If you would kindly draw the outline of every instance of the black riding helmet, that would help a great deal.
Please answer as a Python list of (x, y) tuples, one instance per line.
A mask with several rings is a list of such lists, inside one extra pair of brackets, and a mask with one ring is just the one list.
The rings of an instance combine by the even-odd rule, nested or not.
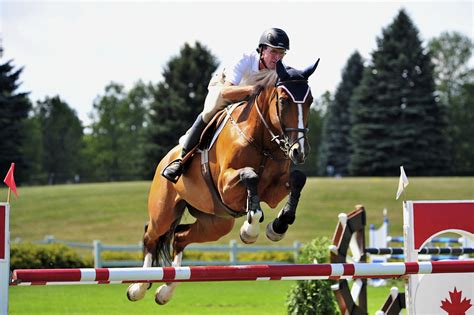
[(264, 31), (260, 38), (259, 45), (257, 51), (260, 52), (263, 45), (269, 46), (275, 48), (279, 48), (287, 50), (289, 50), (289, 38), (285, 31), (281, 29), (277, 28), (271, 28)]

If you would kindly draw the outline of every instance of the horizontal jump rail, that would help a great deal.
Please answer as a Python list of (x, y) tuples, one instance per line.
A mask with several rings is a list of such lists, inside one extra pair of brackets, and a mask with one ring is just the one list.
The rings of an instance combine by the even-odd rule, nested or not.
[(462, 261), (445, 261), (423, 262), (331, 264), (285, 265), (255, 265), (221, 266), (173, 267), (129, 268), (87, 268), (65, 269), (20, 269), (14, 271), (11, 285), (41, 285), (96, 284), (170, 282), (227, 281), (260, 280), (317, 280), (359, 278), (397, 278), (404, 275), (417, 274), (460, 273), (474, 273), (474, 260), (464, 260)]
[[(419, 250), (418, 254), (444, 255), (461, 255), (474, 253), (474, 248), (470, 247), (427, 247)], [(399, 255), (404, 253), (404, 249), (397, 247), (389, 247), (387, 248), (366, 248), (364, 252), (371, 254), (378, 254), (382, 255), (386, 254)]]

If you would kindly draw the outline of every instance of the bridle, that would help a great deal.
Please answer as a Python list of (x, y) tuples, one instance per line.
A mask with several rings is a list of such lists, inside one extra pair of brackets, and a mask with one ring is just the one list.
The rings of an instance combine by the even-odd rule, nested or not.
[[(277, 114), (281, 132), (278, 136), (274, 133), (265, 119), (260, 109), (257, 101), (258, 93), (254, 101), (256, 108), (258, 114), (267, 131), (271, 134), (271, 142), (275, 142), (280, 150), (284, 152), (285, 159), (289, 159), (290, 149), (298, 142), (302, 139), (305, 139), (307, 134), (309, 130), (308, 128), (288, 128), (283, 125), (282, 120), (280, 109), (278, 104), (279, 100), (277, 89), (279, 86), (283, 87), (292, 98), (294, 103), (304, 103), (306, 99), (309, 94), (310, 90), (309, 86), (307, 84), (307, 80), (292, 80), (288, 81), (280, 81), (275, 84), (276, 89), (274, 91), (270, 100), (276, 97)], [(305, 96), (302, 100), (295, 99), (293, 93), (284, 84), (288, 82), (296, 83), (297, 82), (306, 83), (307, 88)], [(303, 135), (290, 142), (290, 139), (287, 134), (291, 132), (303, 133)], [(270, 158), (273, 159), (271, 155)]]

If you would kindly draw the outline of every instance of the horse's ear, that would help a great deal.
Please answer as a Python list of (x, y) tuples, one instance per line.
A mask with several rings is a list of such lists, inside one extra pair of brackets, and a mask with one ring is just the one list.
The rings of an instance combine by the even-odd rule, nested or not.
[(276, 71), (281, 82), (286, 80), (290, 77), (286, 69), (281, 60), (279, 60), (276, 64)]
[(318, 66), (320, 59), (319, 57), (318, 59), (314, 65), (309, 67), (308, 68), (304, 70), (302, 74), (305, 79), (308, 79), (314, 72)]

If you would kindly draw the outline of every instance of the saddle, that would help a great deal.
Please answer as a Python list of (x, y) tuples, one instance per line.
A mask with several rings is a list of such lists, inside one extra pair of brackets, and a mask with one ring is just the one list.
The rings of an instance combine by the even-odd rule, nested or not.
[(208, 124), (201, 135), (199, 143), (189, 152), (183, 157), (183, 162), (185, 167), (190, 158), (194, 156), (197, 152), (201, 154), (201, 173), (206, 182), (214, 202), (217, 207), (216, 215), (226, 217), (230, 216), (236, 218), (243, 216), (245, 213), (233, 210), (224, 204), (214, 183), (210, 169), (209, 162), (209, 152), (229, 119), (232, 112), (238, 107), (246, 102), (240, 102), (238, 103), (232, 104), (215, 114), (213, 118)]

